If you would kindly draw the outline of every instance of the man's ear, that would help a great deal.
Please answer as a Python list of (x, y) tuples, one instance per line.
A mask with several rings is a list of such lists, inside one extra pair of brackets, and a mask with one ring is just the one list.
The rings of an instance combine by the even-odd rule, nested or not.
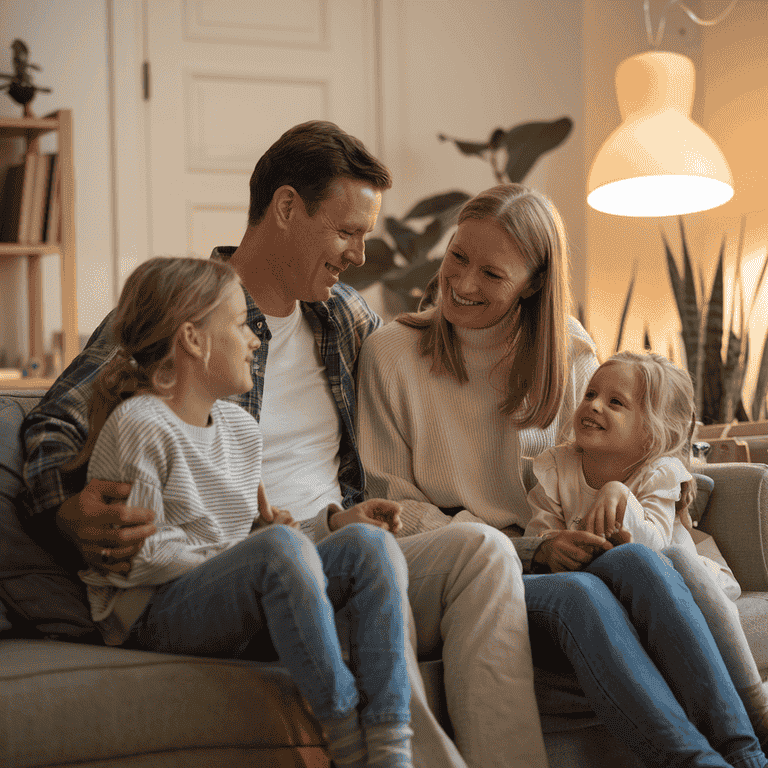
[(294, 188), (289, 185), (283, 185), (274, 192), (272, 200), (272, 205), (276, 222), (280, 228), (286, 228), (296, 213), (296, 207), (302, 203), (297, 192)]
[(181, 350), (192, 357), (203, 360), (206, 358), (208, 345), (207, 336), (203, 331), (192, 323), (188, 321), (181, 325), (176, 335), (176, 341)]

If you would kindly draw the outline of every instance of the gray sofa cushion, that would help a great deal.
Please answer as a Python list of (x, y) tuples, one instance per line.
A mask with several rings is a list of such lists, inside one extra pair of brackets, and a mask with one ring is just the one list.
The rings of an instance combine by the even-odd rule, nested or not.
[[(98, 633), (90, 618), (84, 586), (76, 580), (31, 538), (17, 512), (18, 496), (23, 487), (22, 473), (22, 458), (18, 434), (24, 415), (37, 402), (35, 397), (14, 397), (0, 396), (0, 598), (5, 606), (14, 634), (77, 638), (98, 640)], [(12, 631), (0, 621), (0, 630)]]

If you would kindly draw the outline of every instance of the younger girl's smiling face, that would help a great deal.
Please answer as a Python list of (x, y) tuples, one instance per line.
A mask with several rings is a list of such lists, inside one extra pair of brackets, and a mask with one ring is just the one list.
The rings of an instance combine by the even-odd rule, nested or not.
[(645, 422), (641, 406), (638, 375), (636, 368), (627, 362), (610, 362), (602, 365), (595, 373), (590, 381), (582, 401), (576, 410), (573, 423), (576, 443), (586, 454), (621, 459), (629, 466), (640, 460), (645, 452), (647, 436)]
[(495, 325), (517, 306), (520, 299), (531, 295), (531, 269), (510, 236), (492, 219), (466, 219), (459, 226), (449, 245), (440, 270), (440, 284), (442, 295), (442, 311), (445, 319), (458, 327), (469, 329), (487, 328)]

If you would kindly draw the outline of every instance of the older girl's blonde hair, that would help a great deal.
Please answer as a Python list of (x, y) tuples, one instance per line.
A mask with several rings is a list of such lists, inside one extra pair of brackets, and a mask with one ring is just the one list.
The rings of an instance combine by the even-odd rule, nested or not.
[(185, 321), (202, 326), (210, 314), (224, 299), (226, 287), (239, 280), (234, 268), (227, 263), (212, 259), (155, 257), (138, 266), (127, 279), (122, 291), (112, 326), (113, 337), (118, 346), (117, 351), (96, 379), (89, 408), (89, 430), (86, 442), (78, 454), (65, 468), (70, 472), (88, 461), (101, 428), (117, 405), (134, 394), (144, 391), (166, 396), (175, 382), (175, 335)]
[(603, 363), (600, 368), (617, 363), (626, 363), (637, 371), (638, 403), (645, 417), (646, 433), (646, 450), (639, 462), (632, 468), (632, 472), (662, 457), (668, 456), (678, 459), (689, 471), (691, 467), (691, 442), (695, 426), (694, 390), (690, 375), (663, 356), (654, 353), (638, 354), (626, 351), (615, 354)]
[[(519, 184), (506, 184), (491, 188), (470, 199), (462, 208), (458, 217), (458, 225), (469, 219), (494, 221), (507, 233), (531, 270), (531, 284), (538, 289), (530, 296), (519, 300), (508, 340), (509, 352), (505, 362), (509, 370), (509, 378), (499, 411), (510, 415), (517, 428), (537, 427), (545, 428), (555, 420), (560, 409), (566, 385), (568, 358), (567, 318), (570, 308), (566, 236), (562, 219), (553, 204), (542, 194)], [(442, 297), (438, 289), (436, 306), (426, 311), (401, 315), (396, 319), (403, 324), (421, 331), (420, 353), (432, 359), (431, 372), (455, 377), (461, 384), (468, 380), (458, 338), (451, 324), (444, 318), (441, 307)]]

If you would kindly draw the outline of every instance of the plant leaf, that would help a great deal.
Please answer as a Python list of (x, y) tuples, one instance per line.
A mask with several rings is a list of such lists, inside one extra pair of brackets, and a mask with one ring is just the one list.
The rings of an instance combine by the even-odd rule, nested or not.
[(415, 253), (415, 243), (418, 237), (418, 233), (409, 227), (393, 217), (385, 217), (385, 228), (395, 242), (398, 252), (402, 255), (409, 261), (413, 260)]
[(755, 421), (761, 420), (764, 416), (766, 412), (766, 394), (768, 394), (768, 332), (764, 340), (754, 396), (751, 409), (752, 419)]
[[(686, 344), (686, 356), (688, 361), (687, 365), (689, 372), (695, 380), (698, 374), (699, 341), (701, 326), (701, 320), (697, 297), (694, 273), (686, 239), (682, 217), (680, 217), (679, 222), (683, 255), (684, 274), (683, 281), (683, 291), (685, 299), (681, 320), (684, 330), (684, 339), (690, 339)], [(704, 293), (700, 293), (703, 301)]]
[(532, 122), (519, 125), (514, 127), (507, 132), (504, 142), (507, 150), (508, 158), (505, 170), (510, 182), (517, 183), (521, 182), (541, 155), (559, 146), (566, 138), (572, 129), (573, 123), (567, 116), (551, 122)]
[(441, 264), (442, 259), (432, 259), (420, 258), (405, 267), (392, 270), (381, 278), (386, 288), (402, 295), (411, 295), (414, 288), (423, 292), (432, 276), (437, 272)]
[(402, 220), (407, 221), (411, 219), (437, 215), (445, 213), (469, 200), (471, 196), (465, 192), (457, 191), (450, 191), (433, 196), (422, 200), (415, 204), (405, 215)]
[(743, 376), (743, 367), (741, 363), (742, 353), (742, 339), (729, 329), (725, 362), (723, 368), (723, 398), (721, 408), (721, 419), (723, 423), (729, 423), (733, 420), (738, 403), (741, 397), (741, 388)]
[(506, 131), (501, 128), (496, 128), (492, 133), (489, 139), (488, 145), (490, 149), (495, 150), (499, 148), (503, 143), (506, 135)]
[(617, 333), (617, 337), (614, 349), (614, 354), (620, 351), (625, 324), (632, 296), (637, 274), (638, 262), (639, 261), (635, 260), (630, 281), (625, 299)]
[(362, 290), (379, 280), (382, 274), (395, 267), (394, 257), (395, 252), (386, 241), (379, 238), (370, 238), (365, 241), (365, 263), (360, 267), (349, 267), (343, 274), (340, 280), (358, 290)]
[(707, 310), (707, 317), (704, 334), (702, 377), (702, 411), (701, 416), (703, 423), (719, 423), (723, 417), (722, 410), (724, 385), (723, 376), (722, 344), (723, 336), (723, 262), (725, 243), (725, 237), (721, 246)]
[(429, 253), (441, 238), (443, 233), (443, 227), (440, 219), (436, 218), (429, 224), (421, 234), (419, 234), (414, 244), (415, 260), (427, 257)]
[(482, 157), (484, 153), (489, 147), (488, 142), (475, 142), (459, 140), (445, 135), (441, 133), (437, 135), (440, 141), (448, 141), (453, 142), (462, 153), (469, 156), (478, 156)]
[(748, 326), (754, 309), (756, 304), (759, 292), (766, 274), (766, 271), (768, 267), (768, 251), (767, 249), (765, 258), (760, 273), (760, 274), (756, 283), (751, 304), (748, 313), (747, 324)]
[(644, 325), (644, 330), (643, 343), (644, 349), (648, 352), (652, 351), (653, 347), (651, 342), (648, 325)]

